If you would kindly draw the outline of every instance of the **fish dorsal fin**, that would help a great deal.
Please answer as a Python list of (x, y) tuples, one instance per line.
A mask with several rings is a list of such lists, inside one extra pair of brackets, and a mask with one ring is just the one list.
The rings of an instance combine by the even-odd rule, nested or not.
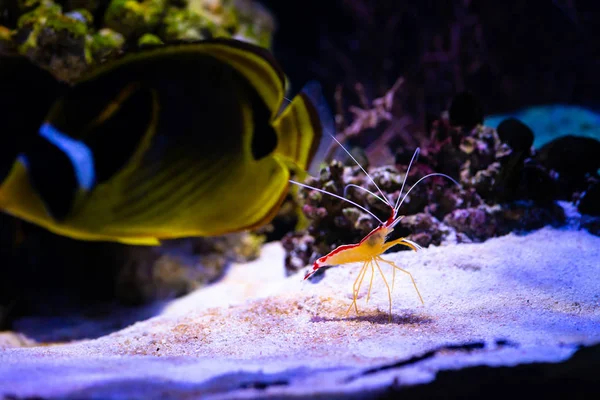
[(101, 74), (131, 62), (140, 62), (153, 57), (165, 57), (189, 54), (206, 55), (217, 59), (233, 68), (248, 80), (272, 113), (271, 118), (275, 118), (284, 98), (286, 87), (286, 77), (279, 64), (268, 49), (243, 41), (225, 38), (215, 38), (201, 41), (187, 41), (170, 42), (162, 46), (155, 46), (134, 51), (100, 65), (83, 76), (78, 82), (83, 82), (92, 80)]
[(299, 170), (308, 170), (312, 174), (317, 174), (319, 170), (319, 165), (323, 158), (325, 152), (332, 140), (335, 130), (332, 115), (322, 93), (321, 86), (315, 80), (306, 84), (298, 95), (294, 97), (290, 103), (277, 117), (273, 124), (278, 134), (279, 140), (276, 153), (298, 166)]
[(272, 112), (271, 118), (275, 117), (280, 107), (285, 95), (286, 81), (285, 76), (281, 68), (269, 50), (246, 42), (228, 39), (215, 39), (196, 44), (198, 52), (210, 55), (232, 66), (248, 80), (257, 91), (267, 106)]

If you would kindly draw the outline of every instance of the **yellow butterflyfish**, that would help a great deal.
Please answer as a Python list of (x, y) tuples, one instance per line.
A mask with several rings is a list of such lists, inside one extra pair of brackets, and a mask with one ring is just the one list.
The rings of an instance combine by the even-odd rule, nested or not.
[[(0, 116), (5, 134), (18, 135), (0, 153), (0, 210), (59, 234), (82, 240), (116, 241), (129, 244), (156, 245), (162, 239), (216, 235), (259, 227), (273, 219), (287, 193), (291, 169), (308, 170), (316, 161), (334, 130), (331, 115), (317, 83), (310, 83), (287, 104), (284, 74), (269, 50), (247, 43), (230, 39), (215, 39), (206, 41), (154, 47), (130, 54), (99, 66), (71, 86), (56, 82), (43, 70), (37, 78), (32, 75), (34, 68), (14, 60), (0, 68), (2, 97)], [(32, 95), (44, 97), (47, 108), (27, 103)], [(25, 71), (30, 75), (20, 80), (6, 72), (12, 68), (17, 72)]]

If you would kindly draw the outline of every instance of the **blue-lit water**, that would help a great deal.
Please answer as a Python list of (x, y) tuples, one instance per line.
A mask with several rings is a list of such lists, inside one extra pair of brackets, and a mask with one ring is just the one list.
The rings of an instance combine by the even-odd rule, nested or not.
[(557, 137), (570, 134), (579, 136), (592, 137), (600, 140), (600, 113), (594, 111), (590, 109), (578, 106), (555, 104), (553, 105), (545, 105), (535, 106), (520, 110), (513, 113), (498, 115), (492, 115), (485, 118), (484, 123), (485, 125), (496, 128), (501, 121), (508, 117), (513, 117), (517, 118), (530, 127), (535, 134), (534, 147), (539, 148), (546, 143)]

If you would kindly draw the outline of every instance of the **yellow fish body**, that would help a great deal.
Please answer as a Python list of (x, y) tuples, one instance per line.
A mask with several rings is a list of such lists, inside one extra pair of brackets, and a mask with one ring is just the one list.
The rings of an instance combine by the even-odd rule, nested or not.
[(84, 240), (118, 241), (123, 243), (153, 245), (170, 238), (216, 235), (258, 227), (273, 218), (287, 193), (291, 166), (305, 171), (333, 128), (328, 108), (319, 97), (320, 89), (314, 85), (308, 86), (285, 107), (285, 76), (268, 51), (247, 43), (225, 39), (153, 48), (128, 55), (100, 67), (68, 89), (52, 106), (38, 126), (37, 132), (18, 153), (4, 177), (0, 174), (0, 209), (58, 234)]

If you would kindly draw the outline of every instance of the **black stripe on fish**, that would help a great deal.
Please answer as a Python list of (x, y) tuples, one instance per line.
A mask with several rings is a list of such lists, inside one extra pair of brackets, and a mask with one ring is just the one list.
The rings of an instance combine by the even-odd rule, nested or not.
[(253, 128), (251, 144), (251, 149), (254, 160), (259, 160), (271, 154), (277, 146), (278, 142), (278, 136), (274, 128), (270, 122), (271, 116), (271, 112), (259, 95), (253, 88), (248, 88), (251, 97), (251, 101), (254, 106), (252, 111), (253, 121)]
[[(258, 81), (254, 81), (246, 74), (243, 71), (239, 70), (238, 71), (254, 89), (262, 85), (266, 85), (275, 90), (272, 91), (272, 96), (271, 100), (278, 102), (277, 104), (267, 104), (268, 107), (279, 107), (283, 100), (282, 96), (285, 89), (285, 80), (280, 70), (276, 66), (274, 59), (269, 57), (269, 53), (261, 54), (261, 61), (266, 61), (275, 72), (275, 76), (269, 73), (269, 70), (264, 68), (259, 64), (257, 65), (253, 60), (241, 55), (232, 52), (227, 55), (228, 59), (240, 65), (249, 71), (253, 71), (258, 77)], [(276, 114), (277, 110), (271, 110), (272, 114)], [(280, 88), (281, 91), (278, 96), (276, 95), (279, 90)]]
[(96, 161), (96, 178), (98, 183), (106, 182), (125, 167), (135, 153), (151, 125), (154, 114), (154, 95), (152, 90), (132, 84), (123, 89), (114, 103), (106, 108), (117, 105), (115, 110), (91, 125), (89, 132), (85, 134), (84, 142), (89, 146), (93, 153)]
[(31, 62), (26, 56), (2, 54), (0, 58), (0, 119), (2, 126), (2, 144), (0, 148), (0, 182), (6, 177), (13, 165), (18, 155), (25, 150), (28, 142), (37, 135), (38, 129), (43, 122), (50, 107), (57, 97), (65, 91), (68, 85), (58, 81), (47, 71)]
[(215, 38), (210, 41), (217, 43), (221, 43), (226, 46), (238, 47), (243, 50), (251, 52), (257, 54), (267, 62), (276, 74), (278, 78), (282, 83), (285, 88), (285, 74), (277, 61), (269, 50), (253, 44), (242, 41), (220, 38)]
[(72, 209), (79, 184), (74, 166), (65, 152), (42, 136), (36, 136), (29, 144), (25, 153), (20, 156), (27, 169), (31, 186), (38, 193), (50, 216), (58, 221), (64, 220)]

